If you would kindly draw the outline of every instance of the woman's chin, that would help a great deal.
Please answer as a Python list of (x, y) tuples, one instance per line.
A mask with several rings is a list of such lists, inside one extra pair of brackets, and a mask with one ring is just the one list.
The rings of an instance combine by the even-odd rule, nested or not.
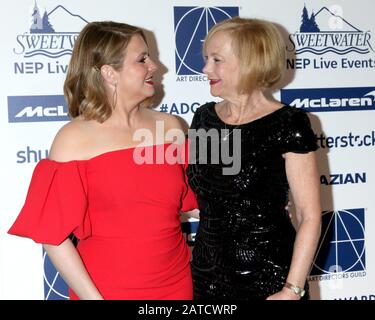
[(220, 95), (217, 91), (213, 90), (210, 90), (211, 95), (215, 97), (220, 97)]

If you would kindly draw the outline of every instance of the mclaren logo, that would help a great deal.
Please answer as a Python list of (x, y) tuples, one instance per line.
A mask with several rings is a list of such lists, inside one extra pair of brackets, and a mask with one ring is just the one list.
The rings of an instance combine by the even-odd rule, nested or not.
[(53, 95), (48, 96), (12, 96), (8, 97), (8, 118), (9, 122), (32, 122), (55, 121), (65, 121), (69, 120), (67, 112), (67, 106), (63, 96)]

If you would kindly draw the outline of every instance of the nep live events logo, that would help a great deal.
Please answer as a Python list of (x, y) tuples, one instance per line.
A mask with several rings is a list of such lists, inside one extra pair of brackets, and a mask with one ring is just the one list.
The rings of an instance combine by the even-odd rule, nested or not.
[[(305, 5), (302, 11), (302, 21), (298, 32), (289, 35), (290, 45), (287, 50), (296, 54), (296, 59), (287, 59), (287, 69), (305, 69), (309, 68), (316, 69), (350, 69), (375, 68), (375, 59), (371, 57), (364, 59), (360, 57), (367, 54), (374, 54), (373, 34), (370, 30), (364, 31), (344, 18), (344, 10), (342, 6), (334, 5), (329, 8), (325, 7), (320, 8), (316, 13), (312, 12), (310, 16), (308, 10)], [(343, 56), (351, 53), (359, 56), (355, 59), (350, 59), (346, 57), (338, 58), (336, 56)], [(311, 55), (319, 56), (319, 58), (311, 58)], [(329, 56), (333, 59), (326, 59), (325, 56)]]

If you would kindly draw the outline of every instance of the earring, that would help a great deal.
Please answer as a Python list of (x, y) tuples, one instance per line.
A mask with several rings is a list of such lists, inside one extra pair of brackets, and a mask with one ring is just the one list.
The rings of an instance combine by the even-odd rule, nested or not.
[(113, 95), (113, 109), (115, 109), (117, 102), (117, 82), (114, 83), (115, 89)]

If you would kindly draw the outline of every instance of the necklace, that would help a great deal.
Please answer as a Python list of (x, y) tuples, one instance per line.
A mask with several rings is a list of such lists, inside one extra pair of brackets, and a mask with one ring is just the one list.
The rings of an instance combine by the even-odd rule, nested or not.
[[(224, 141), (228, 140), (228, 137), (232, 134), (234, 130), (238, 128), (240, 126), (238, 125), (232, 129), (232, 131), (229, 131), (231, 132), (225, 134), (225, 135), (222, 139), (222, 141)], [(226, 123), (224, 123), (225, 127), (224, 131), (225, 129), (225, 133), (227, 129)]]

